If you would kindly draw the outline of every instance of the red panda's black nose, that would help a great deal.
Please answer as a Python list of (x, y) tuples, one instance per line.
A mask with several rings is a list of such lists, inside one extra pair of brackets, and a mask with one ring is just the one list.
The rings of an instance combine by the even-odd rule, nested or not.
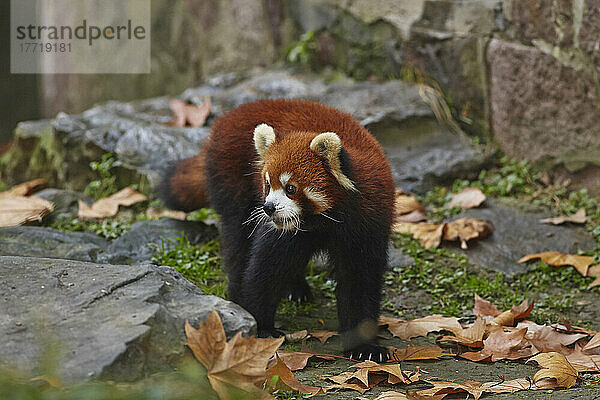
[(267, 202), (263, 205), (263, 209), (265, 213), (269, 216), (272, 216), (274, 213), (276, 209), (275, 204), (274, 206), (273, 202)]

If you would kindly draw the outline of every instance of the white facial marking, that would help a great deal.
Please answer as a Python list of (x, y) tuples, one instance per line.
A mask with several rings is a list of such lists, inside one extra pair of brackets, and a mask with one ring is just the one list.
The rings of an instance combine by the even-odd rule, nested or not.
[(266, 172), (266, 175), (265, 173), (267, 183), (270, 185), (270, 180), (268, 172)]
[(283, 172), (280, 176), (279, 178), (281, 183), (284, 188), (291, 177), (291, 173), (287, 172)]
[(330, 208), (329, 201), (326, 196), (319, 192), (311, 186), (304, 188), (304, 192), (306, 196), (315, 206), (318, 212), (324, 211)]
[(264, 202), (272, 202), (275, 206), (275, 212), (273, 215), (273, 220), (278, 228), (288, 230), (299, 228), (301, 209), (296, 203), (286, 195), (283, 189), (274, 190), (271, 188)]

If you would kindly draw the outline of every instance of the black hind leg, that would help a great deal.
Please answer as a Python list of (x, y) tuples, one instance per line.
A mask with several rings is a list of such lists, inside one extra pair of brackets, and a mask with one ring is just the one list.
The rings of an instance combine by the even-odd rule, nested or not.
[(350, 249), (338, 249), (330, 252), (330, 258), (333, 264), (337, 281), (336, 294), (338, 311), (339, 329), (342, 334), (345, 355), (356, 360), (370, 360), (378, 362), (387, 361), (390, 357), (387, 349), (379, 345), (377, 341), (379, 312), (384, 271), (387, 263), (387, 240), (381, 240), (385, 245), (374, 243), (369, 244), (367, 240), (363, 240), (364, 245), (360, 248)]

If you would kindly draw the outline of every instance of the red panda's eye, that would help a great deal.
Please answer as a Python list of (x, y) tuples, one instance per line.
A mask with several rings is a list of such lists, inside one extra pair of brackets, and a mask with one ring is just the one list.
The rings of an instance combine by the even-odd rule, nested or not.
[(285, 187), (285, 190), (288, 195), (292, 195), (295, 194), (297, 189), (296, 186), (289, 184), (288, 183)]

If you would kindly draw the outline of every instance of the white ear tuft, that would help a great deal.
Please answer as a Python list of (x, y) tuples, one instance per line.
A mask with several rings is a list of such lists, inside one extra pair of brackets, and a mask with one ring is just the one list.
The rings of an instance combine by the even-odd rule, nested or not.
[(270, 126), (264, 123), (263, 123), (256, 126), (254, 130), (254, 143), (256, 150), (259, 155), (261, 159), (263, 159), (266, 151), (269, 146), (275, 141), (275, 134), (274, 129)]
[(311, 150), (317, 153), (328, 162), (331, 172), (339, 183), (343, 187), (349, 190), (358, 191), (352, 181), (342, 172), (340, 162), (340, 154), (342, 150), (341, 140), (337, 134), (333, 132), (326, 132), (318, 135), (311, 141), (310, 146)]

